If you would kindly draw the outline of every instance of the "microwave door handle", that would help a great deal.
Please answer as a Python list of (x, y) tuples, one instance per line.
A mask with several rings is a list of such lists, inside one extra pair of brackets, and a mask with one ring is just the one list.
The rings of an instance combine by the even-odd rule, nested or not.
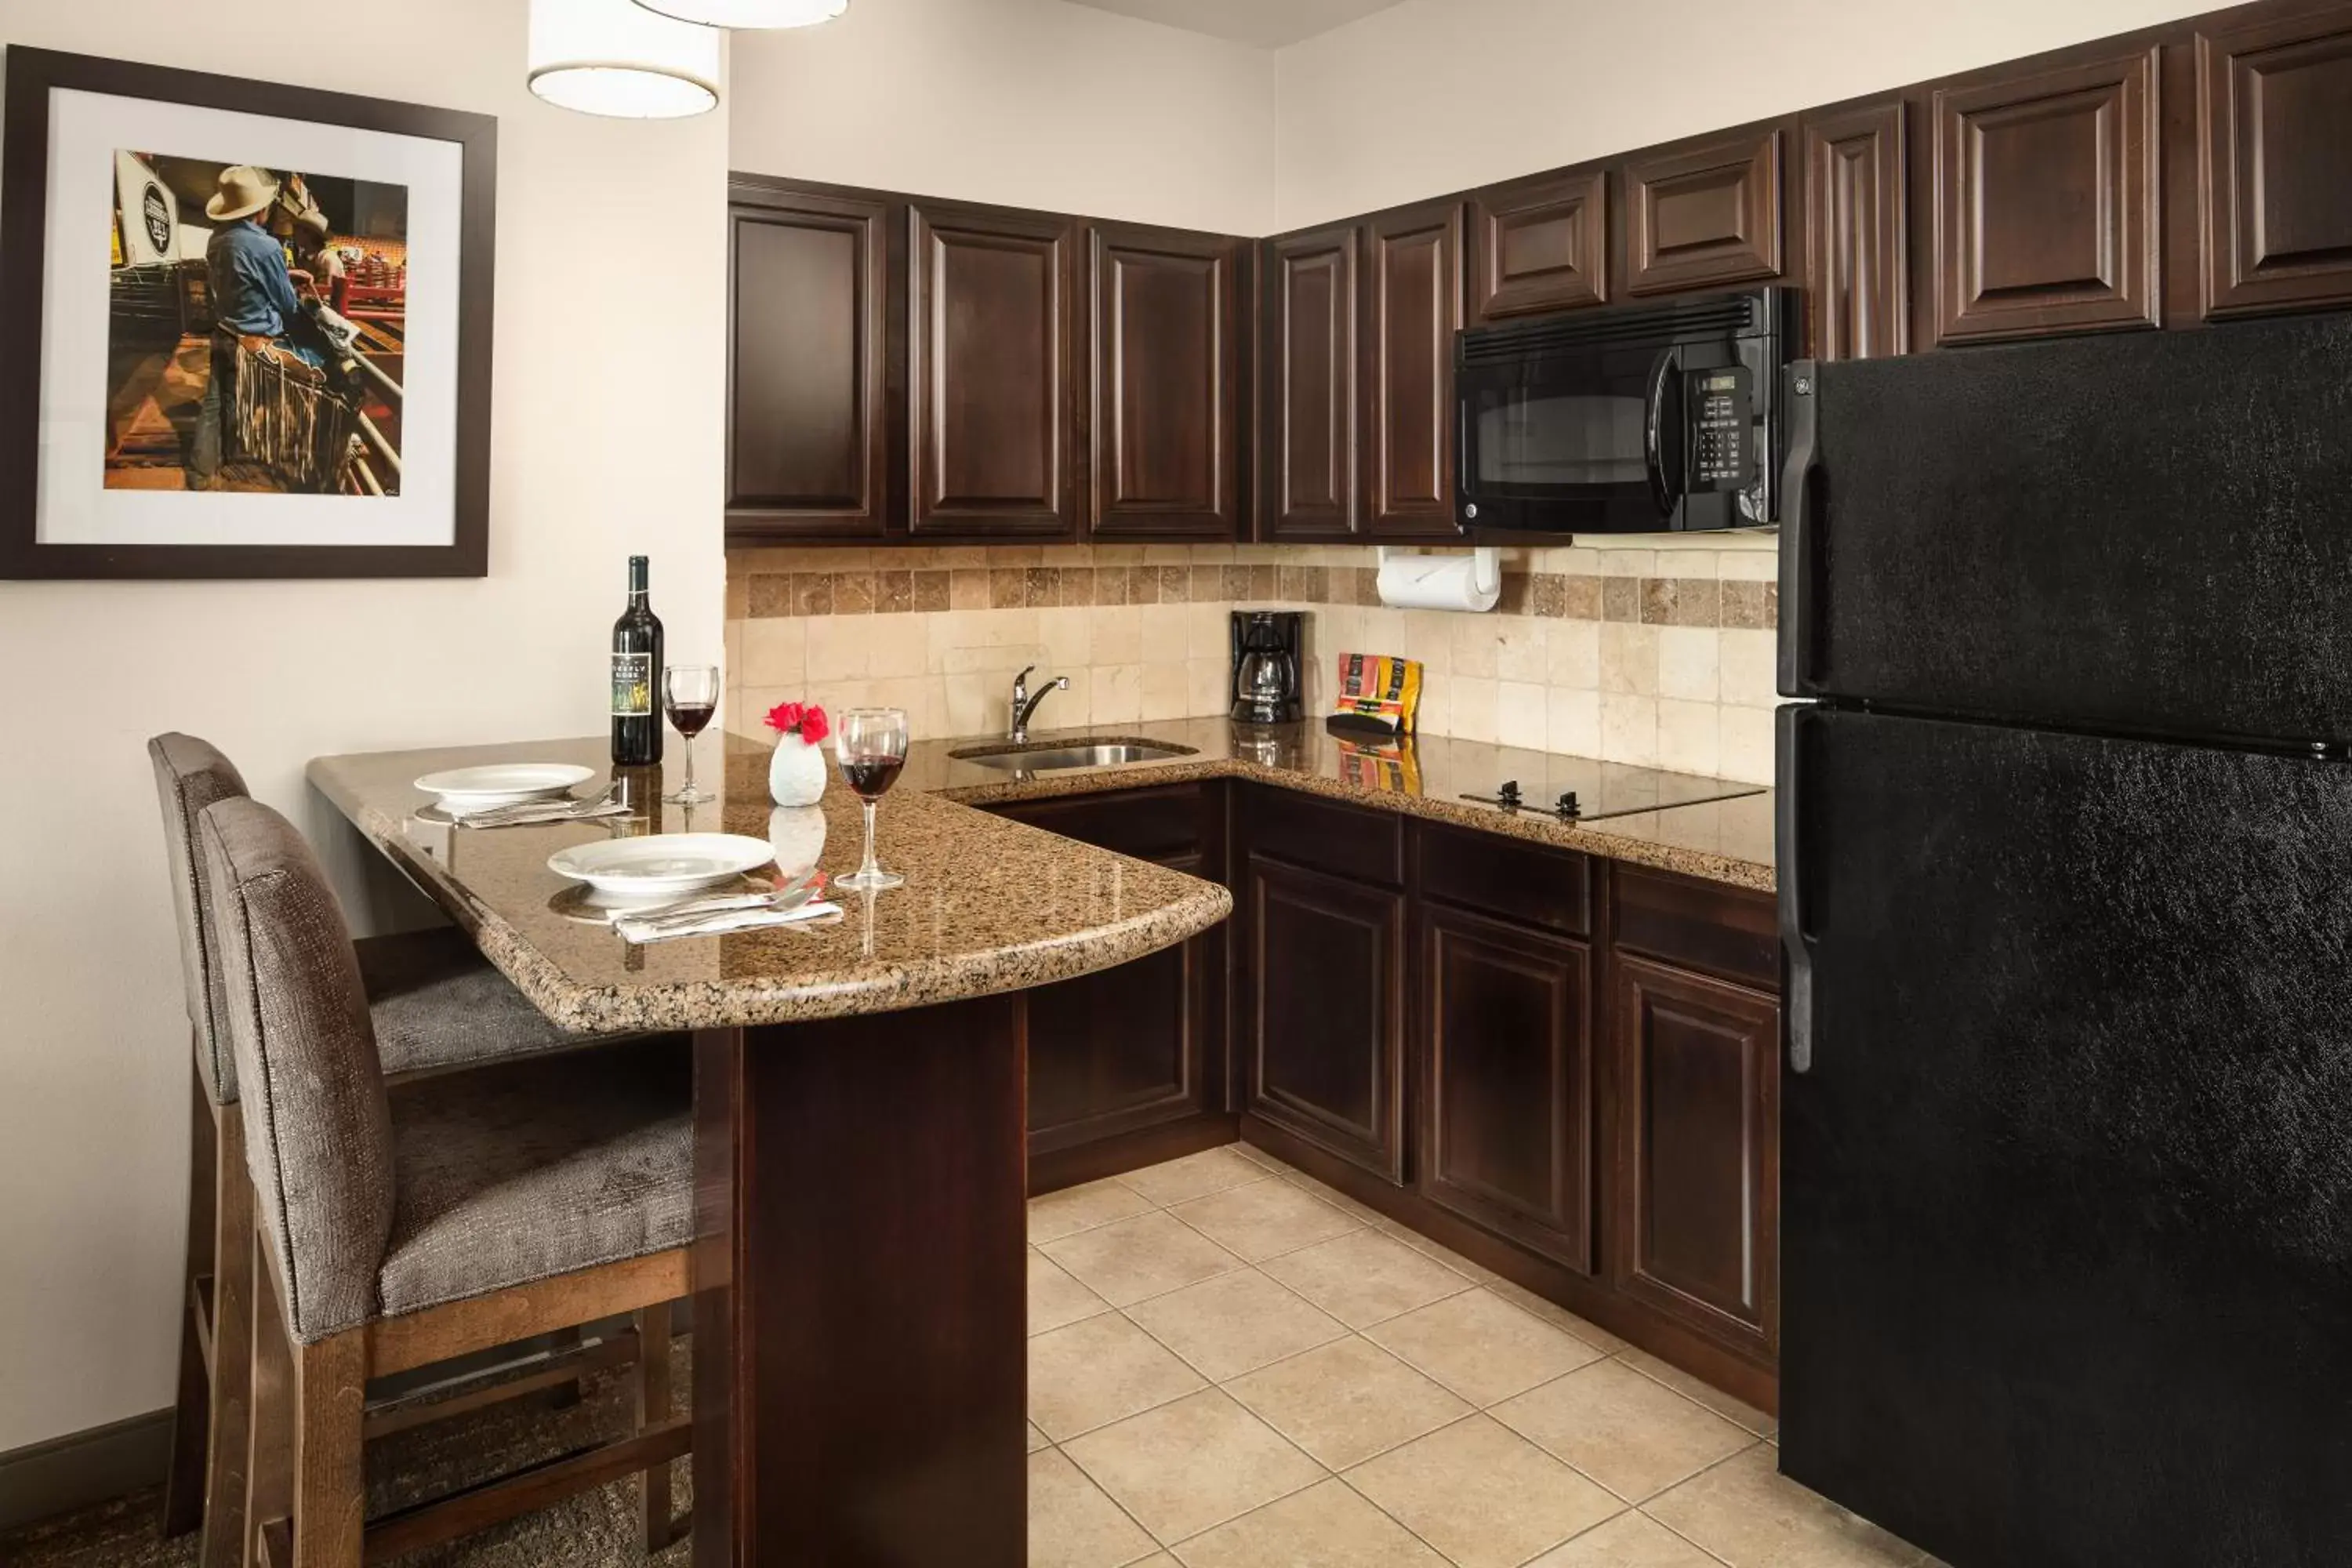
[(1653, 496), (1662, 518), (1671, 518), (1679, 502), (1678, 488), (1665, 472), (1664, 424), (1665, 395), (1671, 376), (1680, 369), (1679, 350), (1670, 348), (1661, 353), (1652, 369), (1645, 401), (1644, 438), (1645, 466)]

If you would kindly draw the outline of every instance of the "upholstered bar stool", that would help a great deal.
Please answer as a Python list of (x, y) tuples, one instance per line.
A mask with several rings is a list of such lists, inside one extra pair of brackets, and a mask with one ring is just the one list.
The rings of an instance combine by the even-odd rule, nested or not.
[[(163, 1528), (168, 1537), (205, 1525), (203, 1568), (229, 1568), (241, 1561), (252, 1303), (246, 1279), (252, 1234), (251, 1185), (245, 1172), (237, 1079), (223, 1010), (220, 973), (201, 892), (202, 861), (194, 849), (196, 820), (213, 802), (248, 794), (238, 770), (215, 747), (195, 737), (173, 732), (148, 742), (163, 814), (193, 1047), (193, 1123), (186, 1294), (173, 1457), (167, 1480)], [(599, 1043), (558, 1030), (483, 959), (461, 931), (446, 929), (360, 941), (355, 951), (384, 1070), (394, 1079)]]
[[(283, 816), (250, 799), (228, 797), (201, 814), (197, 837), (246, 1125), (245, 1153), (256, 1196), (254, 1403), (246, 1513), (257, 1559), (282, 1568), (344, 1568), (431, 1545), (637, 1471), (645, 1474), (646, 1545), (657, 1550), (672, 1538), (667, 1465), (690, 1449), (690, 1426), (669, 1408), (668, 1307), (689, 1291), (693, 1203), (690, 1058), (664, 1039), (433, 1078), (388, 1090), (355, 953), (333, 894), (303, 838)], [(365, 1521), (362, 1449), (367, 1380), (625, 1312), (637, 1314), (639, 1399), (633, 1434), (373, 1522)]]

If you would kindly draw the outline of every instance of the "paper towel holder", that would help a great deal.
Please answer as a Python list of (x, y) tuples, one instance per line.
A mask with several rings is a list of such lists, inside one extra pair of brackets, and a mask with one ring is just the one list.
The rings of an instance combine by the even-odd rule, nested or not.
[(1499, 600), (1501, 583), (1500, 550), (1490, 546), (1474, 547), (1469, 556), (1398, 556), (1395, 563), (1402, 568), (1409, 562), (1417, 571), (1391, 573), (1389, 546), (1376, 547), (1376, 577), (1381, 603), (1400, 607), (1447, 609), (1479, 613), (1494, 609)]

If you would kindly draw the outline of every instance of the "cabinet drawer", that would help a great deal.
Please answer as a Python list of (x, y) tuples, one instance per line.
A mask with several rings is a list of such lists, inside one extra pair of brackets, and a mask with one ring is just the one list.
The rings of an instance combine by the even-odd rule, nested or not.
[(1581, 854), (1547, 848), (1488, 833), (1418, 824), (1414, 827), (1415, 885), (1423, 896), (1570, 935), (1590, 932), (1589, 862)]
[(1272, 787), (1256, 787), (1245, 796), (1248, 842), (1252, 851), (1296, 865), (1360, 881), (1401, 887), (1403, 881), (1402, 818), (1394, 814), (1354, 808)]
[(999, 815), (1096, 847), (1145, 859), (1163, 860), (1202, 854), (1206, 840), (1208, 803), (1204, 787), (1196, 784), (1156, 789), (1126, 791), (1106, 795), (1070, 797), (1015, 804), (998, 808)]
[(1675, 876), (1637, 870), (1621, 865), (1615, 868), (1615, 947), (1666, 959), (1777, 993), (1779, 986), (1779, 952), (1776, 907), (1770, 895)]

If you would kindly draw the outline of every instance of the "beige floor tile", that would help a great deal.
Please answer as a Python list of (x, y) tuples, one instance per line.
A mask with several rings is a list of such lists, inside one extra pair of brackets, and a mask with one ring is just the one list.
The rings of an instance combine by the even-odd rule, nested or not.
[(1377, 1224), (1385, 1217), (1377, 1211), (1351, 1198), (1338, 1189), (1314, 1177), (1294, 1170), (1276, 1173), (1291, 1184), (1366, 1225)]
[(1458, 1254), (1398, 1221), (1382, 1216), (1377, 1223), (1383, 1231), (1456, 1272), (1483, 1284), (1492, 1283), (1500, 1278), (1492, 1271)]
[(1347, 1471), (1347, 1481), (1461, 1568), (1510, 1568), (1622, 1510), (1622, 1502), (1486, 1415), (1473, 1415)]
[(1341, 1481), (1334, 1479), (1287, 1497), (1180, 1544), (1176, 1551), (1186, 1568), (1445, 1568), (1444, 1560)]
[(1213, 1388), (1118, 1423), (1068, 1443), (1064, 1449), (1087, 1474), (1163, 1543), (1180, 1542), (1325, 1478), (1324, 1469), (1224, 1394)]
[(1778, 1420), (1698, 1378), (1644, 1352), (1629, 1348), (1619, 1356), (1625, 1364), (1763, 1437), (1777, 1438)]
[(1479, 1289), (1449, 1298), (1366, 1330), (1365, 1334), (1463, 1397), (1484, 1407), (1602, 1358), (1596, 1349), (1507, 1303), (1487, 1290)]
[(1108, 1179), (1065, 1189), (1028, 1201), (1027, 1237), (1033, 1244), (1047, 1242), (1143, 1212), (1153, 1206), (1133, 1190), (1116, 1180)]
[(1352, 1327), (1361, 1329), (1473, 1288), (1473, 1282), (1386, 1233), (1368, 1228), (1266, 1260), (1264, 1270)]
[(1629, 1501), (1639, 1501), (1759, 1441), (1754, 1435), (1616, 1362), (1603, 1360), (1493, 1406), (1491, 1415)]
[(1236, 1152), (1233, 1145), (1211, 1149), (1163, 1163), (1123, 1174), (1116, 1178), (1156, 1205), (1167, 1205), (1226, 1188), (1265, 1179), (1269, 1172)]
[(1776, 1473), (1777, 1450), (1760, 1443), (1650, 1501), (1643, 1510), (1736, 1568), (1911, 1568), (1922, 1554), (1885, 1531)]
[(1035, 1426), (1034, 1422), (1024, 1423), (1026, 1430), (1026, 1451), (1032, 1453), (1049, 1446), (1050, 1441)]
[(1244, 1266), (1242, 1260), (1164, 1211), (1151, 1211), (1042, 1245), (1041, 1250), (1061, 1268), (1114, 1306), (1126, 1306)]
[(1028, 1331), (1033, 1336), (1110, 1310), (1108, 1304), (1034, 1247), (1028, 1253), (1027, 1298)]
[(1616, 1354), (1629, 1348), (1628, 1342), (1577, 1314), (1511, 1281), (1498, 1278), (1488, 1281), (1488, 1288), (1504, 1300), (1609, 1354)]
[(1468, 1415), (1473, 1407), (1381, 1348), (1360, 1337), (1350, 1337), (1276, 1363), (1232, 1382), (1226, 1391), (1324, 1465), (1340, 1470)]
[(1603, 1523), (1534, 1560), (1527, 1568), (1720, 1568), (1718, 1561), (1646, 1516), (1630, 1511)]
[(1039, 1428), (1056, 1442), (1201, 1389), (1206, 1383), (1196, 1372), (1120, 1314), (1108, 1313), (1034, 1337), (1028, 1342), (1028, 1414)]
[(1254, 1268), (1229, 1273), (1129, 1308), (1128, 1315), (1155, 1338), (1177, 1352), (1212, 1382), (1220, 1383), (1348, 1334), (1344, 1325)]
[(1270, 1152), (1245, 1142), (1240, 1142), (1231, 1146), (1240, 1156), (1278, 1174), (1289, 1173), (1295, 1169)]
[(1153, 1554), (1156, 1543), (1069, 1459), (1051, 1449), (1031, 1455), (1028, 1463), (1029, 1568), (1118, 1568)]
[(1171, 1206), (1169, 1212), (1251, 1262), (1267, 1258), (1358, 1229), (1360, 1222), (1284, 1181), (1262, 1182), (1231, 1188)]

